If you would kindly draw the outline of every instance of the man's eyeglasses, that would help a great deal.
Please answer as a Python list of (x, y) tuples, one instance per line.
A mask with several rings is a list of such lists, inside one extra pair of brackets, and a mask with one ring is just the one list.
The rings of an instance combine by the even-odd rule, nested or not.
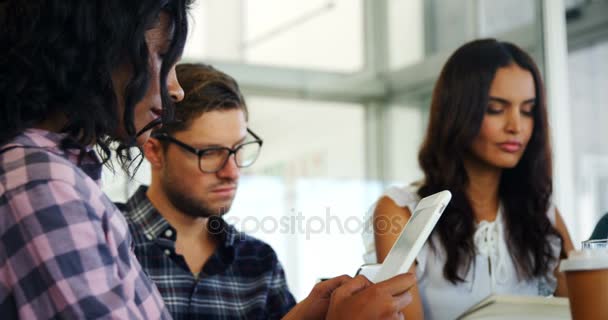
[(154, 133), (151, 137), (161, 140), (167, 141), (173, 143), (190, 152), (198, 156), (199, 168), (203, 173), (215, 173), (221, 170), (226, 164), (231, 155), (235, 155), (234, 159), (237, 167), (242, 168), (251, 166), (257, 159), (260, 153), (263, 142), (263, 140), (248, 128), (247, 131), (255, 140), (243, 143), (233, 149), (225, 147), (213, 147), (202, 149), (195, 148), (165, 133)]

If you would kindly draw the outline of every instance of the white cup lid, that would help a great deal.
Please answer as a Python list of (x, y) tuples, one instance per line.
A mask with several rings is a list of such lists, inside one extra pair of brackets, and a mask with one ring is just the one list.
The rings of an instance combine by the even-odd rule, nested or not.
[(568, 259), (561, 260), (560, 267), (560, 272), (569, 271), (581, 271), (601, 269), (608, 269), (608, 249), (595, 249), (593, 250), (571, 251)]

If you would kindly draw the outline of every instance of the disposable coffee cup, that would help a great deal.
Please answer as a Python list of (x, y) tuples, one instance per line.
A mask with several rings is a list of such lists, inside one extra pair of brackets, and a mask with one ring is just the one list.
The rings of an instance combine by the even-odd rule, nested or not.
[(560, 264), (560, 271), (564, 272), (566, 277), (570, 307), (572, 318), (576, 320), (599, 319), (608, 319), (608, 239), (605, 244), (599, 244), (596, 242), (592, 245), (587, 245), (583, 242), (583, 250), (579, 251), (572, 251), (567, 259), (562, 260)]
[(592, 240), (582, 241), (582, 250), (593, 250), (604, 249), (608, 249), (608, 239), (596, 239)]

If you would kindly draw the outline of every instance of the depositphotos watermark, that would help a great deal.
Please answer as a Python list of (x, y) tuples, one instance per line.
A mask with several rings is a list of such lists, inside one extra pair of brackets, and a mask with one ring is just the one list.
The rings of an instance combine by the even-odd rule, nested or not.
[[(370, 217), (361, 216), (352, 216), (332, 215), (330, 207), (326, 207), (324, 215), (305, 215), (301, 212), (292, 209), (291, 214), (282, 216), (238, 216), (232, 215), (224, 216), (224, 220), (229, 224), (235, 226), (237, 230), (250, 234), (257, 234), (261, 233), (268, 234), (299, 235), (305, 235), (306, 240), (310, 240), (313, 235), (337, 235), (371, 233), (375, 231), (378, 234), (399, 234), (402, 230), (406, 222), (404, 218), (399, 216), (395, 216), (390, 218), (382, 216), (373, 218), (373, 224)], [(210, 221), (210, 230), (215, 230), (215, 232), (222, 232), (219, 221)]]

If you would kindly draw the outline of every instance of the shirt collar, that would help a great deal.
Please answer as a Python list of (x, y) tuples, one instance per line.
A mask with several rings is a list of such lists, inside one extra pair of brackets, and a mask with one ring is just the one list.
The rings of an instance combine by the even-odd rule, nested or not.
[[(133, 223), (142, 231), (147, 239), (152, 241), (158, 238), (168, 238), (175, 241), (176, 235), (176, 231), (169, 223), (157, 210), (150, 201), (146, 193), (149, 187), (141, 185), (127, 203), (127, 210)], [(233, 226), (228, 224), (222, 217), (215, 216), (208, 219), (208, 224), (209, 232), (217, 238), (221, 248), (233, 248), (239, 238), (239, 233)], [(166, 230), (172, 230), (169, 232)]]
[(143, 185), (137, 189), (137, 191), (129, 199), (127, 203), (127, 211), (129, 214), (131, 220), (144, 234), (148, 240), (154, 240), (161, 236), (170, 226), (167, 220), (160, 214), (149, 200), (146, 194), (148, 187)]

